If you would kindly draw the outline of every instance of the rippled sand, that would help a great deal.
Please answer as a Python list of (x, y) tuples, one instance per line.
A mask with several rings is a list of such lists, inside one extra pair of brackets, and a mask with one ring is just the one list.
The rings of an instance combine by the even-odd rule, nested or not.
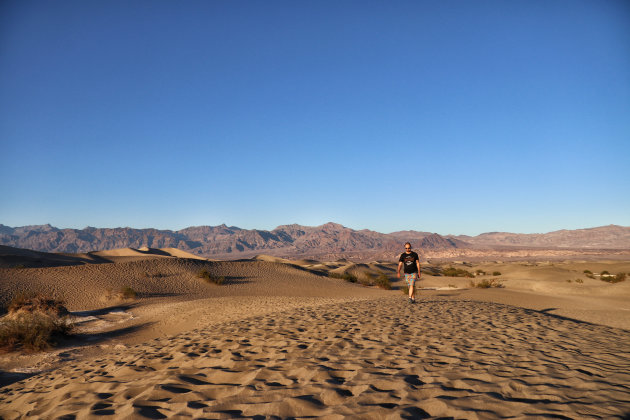
[(35, 418), (87, 418), (107, 415), (117, 418), (251, 418), (298, 417), (419, 418), (430, 417), (485, 418), (532, 416), (542, 418), (621, 418), (630, 412), (630, 332), (568, 319), (540, 312), (501, 304), (427, 297), (413, 306), (399, 296), (394, 296), (296, 309), (247, 318), (152, 341), (113, 352), (102, 357), (68, 365), (3, 388), (0, 397), (0, 414), (7, 419), (22, 417)]

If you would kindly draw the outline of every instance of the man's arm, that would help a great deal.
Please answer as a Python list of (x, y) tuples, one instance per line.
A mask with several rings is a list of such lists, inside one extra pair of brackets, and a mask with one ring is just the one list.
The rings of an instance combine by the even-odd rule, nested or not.
[(416, 262), (418, 270), (418, 279), (421, 275), (421, 272), (419, 259), (417, 260), (416, 261)]
[(401, 263), (400, 261), (397, 268), (397, 277), (400, 278), (400, 271), (403, 265), (402, 261)]

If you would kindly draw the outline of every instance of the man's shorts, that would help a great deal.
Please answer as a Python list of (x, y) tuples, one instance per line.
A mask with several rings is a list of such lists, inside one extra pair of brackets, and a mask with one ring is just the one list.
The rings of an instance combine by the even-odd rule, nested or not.
[(411, 273), (409, 274), (405, 273), (404, 276), (405, 276), (405, 280), (408, 286), (410, 287), (414, 285), (416, 280), (418, 279), (418, 273)]

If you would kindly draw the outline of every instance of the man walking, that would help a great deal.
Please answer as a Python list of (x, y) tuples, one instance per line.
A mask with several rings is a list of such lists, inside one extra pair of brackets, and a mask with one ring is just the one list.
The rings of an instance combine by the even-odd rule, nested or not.
[(404, 265), (404, 272), (405, 280), (409, 288), (409, 302), (413, 304), (415, 301), (415, 282), (420, 278), (420, 266), (419, 257), (417, 253), (411, 250), (411, 245), (408, 241), (405, 245), (405, 251), (400, 256), (397, 271), (397, 277), (400, 278), (400, 270)]

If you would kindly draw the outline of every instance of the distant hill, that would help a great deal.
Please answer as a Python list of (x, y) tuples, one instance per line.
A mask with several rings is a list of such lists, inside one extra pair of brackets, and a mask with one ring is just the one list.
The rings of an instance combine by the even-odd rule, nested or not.
[(523, 234), (499, 232), (484, 233), (475, 237), (465, 236), (455, 236), (454, 239), (460, 239), (468, 243), (480, 246), (511, 246), (545, 248), (575, 248), (608, 249), (630, 249), (630, 228), (616, 225), (609, 225), (600, 227), (572, 230), (562, 230), (537, 234)]
[(282, 225), (270, 231), (253, 229), (249, 230), (227, 225), (189, 227), (178, 231), (151, 229), (112, 228), (59, 229), (50, 225), (27, 226), (13, 228), (0, 224), (0, 245), (22, 248), (43, 252), (66, 253), (78, 253), (125, 248), (176, 248), (202, 257), (247, 258), (262, 253), (276, 256), (293, 257), (360, 258), (391, 257), (402, 250), (402, 243), (409, 240), (415, 248), (420, 248), (424, 251), (442, 251), (454, 256), (455, 251), (499, 247), (572, 248), (609, 249), (630, 249), (630, 227), (610, 226), (589, 229), (565, 230), (543, 234), (485, 233), (474, 237), (466, 236), (443, 236), (436, 233), (412, 231), (397, 232), (386, 234), (368, 230), (354, 230), (335, 223), (328, 223), (320, 226)]
[(462, 240), (445, 238), (439, 235), (421, 232), (412, 232), (385, 234), (368, 230), (354, 230), (335, 223), (328, 223), (320, 226), (313, 227), (294, 224), (279, 226), (272, 231), (260, 230), (248, 230), (226, 225), (189, 227), (178, 231), (150, 229), (112, 228), (59, 229), (50, 225), (27, 226), (12, 228), (0, 224), (0, 245), (22, 248), (45, 252), (68, 253), (78, 253), (123, 248), (176, 248), (201, 256), (208, 257), (216, 255), (250, 256), (271, 251), (275, 255), (328, 254), (340, 254), (364, 251), (397, 252), (402, 249), (401, 241), (411, 240), (415, 245), (431, 249), (438, 248), (455, 248), (469, 246)]

